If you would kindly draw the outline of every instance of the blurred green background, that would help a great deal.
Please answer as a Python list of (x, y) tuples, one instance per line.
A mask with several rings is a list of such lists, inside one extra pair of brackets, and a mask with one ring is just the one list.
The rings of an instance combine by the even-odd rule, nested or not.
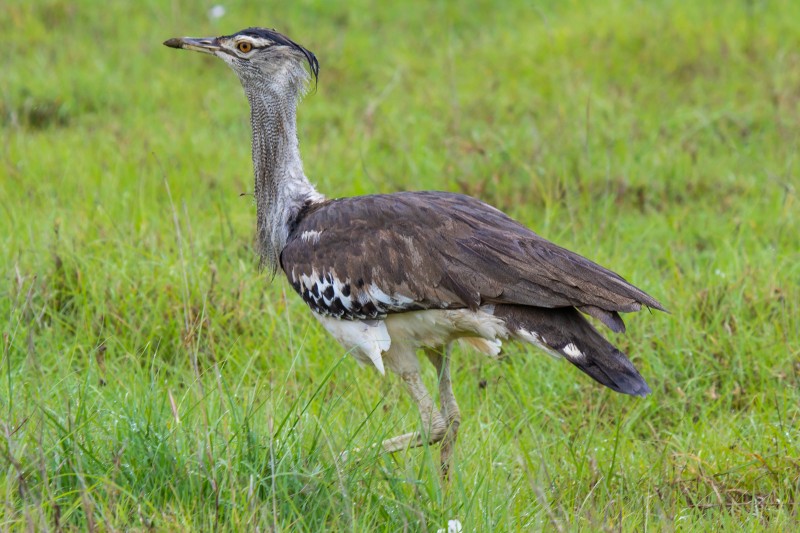
[[(797, 148), (800, 144), (800, 3), (791, 0), (450, 2), (223, 2), (224, 15), (213, 17), (213, 2), (4, 1), (0, 9), (0, 251), (2, 342), (0, 393), (0, 523), (4, 529), (217, 529), (435, 531), (457, 517), (466, 531), (705, 529), (793, 530), (798, 527), (800, 428), (800, 239)], [(322, 63), (319, 84), (299, 107), (299, 131), (306, 173), (330, 197), (432, 188), (469, 193), (497, 206), (548, 238), (608, 266), (661, 300), (672, 313), (628, 316), (629, 334), (611, 339), (630, 355), (655, 391), (645, 400), (624, 397), (602, 388), (565, 363), (519, 346), (499, 362), (460, 348), (454, 358), (455, 391), (464, 415), (453, 481), (440, 484), (436, 448), (337, 464), (339, 452), (415, 428), (418, 417), (395, 380), (360, 368), (322, 330), (279, 275), (272, 283), (256, 266), (248, 107), (235, 75), (216, 59), (163, 48), (167, 37), (223, 35), (253, 25), (276, 28), (315, 52)]]

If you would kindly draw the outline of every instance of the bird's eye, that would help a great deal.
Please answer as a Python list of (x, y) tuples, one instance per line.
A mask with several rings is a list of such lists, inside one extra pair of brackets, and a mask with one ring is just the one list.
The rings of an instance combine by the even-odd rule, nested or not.
[(252, 49), (252, 45), (251, 43), (246, 41), (242, 41), (237, 44), (237, 48), (240, 52), (245, 53), (249, 53)]

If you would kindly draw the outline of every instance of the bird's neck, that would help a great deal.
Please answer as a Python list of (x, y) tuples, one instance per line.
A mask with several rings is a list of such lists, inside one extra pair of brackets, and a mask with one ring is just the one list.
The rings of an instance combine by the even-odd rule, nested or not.
[(274, 273), (278, 266), (280, 254), (288, 239), (290, 225), (307, 201), (319, 201), (323, 199), (306, 177), (303, 170), (296, 130), (296, 110), (298, 98), (296, 94), (287, 94), (275, 89), (262, 90), (246, 93), (251, 107), (251, 124), (253, 132), (252, 151), (255, 179), (255, 197), (257, 209), (257, 239), (262, 261)]

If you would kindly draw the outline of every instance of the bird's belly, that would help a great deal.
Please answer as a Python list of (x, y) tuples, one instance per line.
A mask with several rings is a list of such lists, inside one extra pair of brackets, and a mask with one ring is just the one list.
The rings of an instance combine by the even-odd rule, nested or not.
[(408, 356), (413, 356), (416, 349), (424, 347), (438, 347), (461, 338), (480, 351), (493, 356), (499, 353), (502, 339), (508, 338), (509, 333), (504, 322), (493, 315), (494, 306), (485, 306), (476, 311), (466, 310), (425, 310), (391, 314), (383, 320), (344, 320), (316, 313), (314, 315), (331, 335), (363, 365), (374, 366), (379, 372), (384, 373), (384, 354), (390, 355), (402, 352)]
[(485, 306), (476, 311), (466, 309), (452, 310), (427, 310), (393, 314), (384, 319), (391, 342), (400, 342), (416, 347), (438, 347), (460, 338), (479, 339), (487, 342), (497, 348), (488, 348), (487, 344), (476, 341), (471, 344), (479, 348), (484, 347), (495, 356), (499, 349), (500, 340), (508, 337), (508, 332), (504, 322), (493, 315), (493, 306)]

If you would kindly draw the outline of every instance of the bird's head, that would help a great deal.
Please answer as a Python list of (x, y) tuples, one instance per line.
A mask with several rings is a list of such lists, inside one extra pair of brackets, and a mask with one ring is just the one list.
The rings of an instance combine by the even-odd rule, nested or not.
[(207, 38), (195, 38), (185, 37), (168, 39), (164, 44), (169, 47), (196, 51), (214, 55), (222, 59), (237, 73), (245, 90), (257, 88), (265, 84), (273, 86), (294, 86), (302, 90), (309, 79), (309, 73), (305, 67), (307, 63), (312, 77), (316, 80), (319, 72), (319, 64), (314, 54), (302, 46), (274, 30), (263, 28), (248, 28), (231, 35)]

